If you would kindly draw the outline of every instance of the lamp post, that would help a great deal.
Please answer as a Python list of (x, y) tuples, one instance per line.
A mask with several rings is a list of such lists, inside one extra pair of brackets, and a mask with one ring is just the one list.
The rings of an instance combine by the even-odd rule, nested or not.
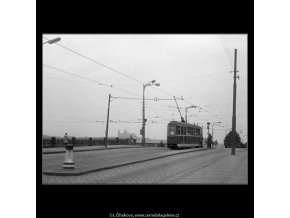
[(160, 86), (160, 84), (158, 83), (154, 83), (157, 81), (153, 80), (152, 81), (146, 84), (143, 84), (143, 102), (142, 117), (142, 130), (141, 128), (142, 136), (142, 146), (145, 146), (146, 142), (145, 135), (145, 122), (148, 120), (145, 120), (145, 88), (148, 86), (153, 86), (151, 85)]
[(61, 39), (62, 38), (58, 37), (57, 38), (49, 40), (43, 43), (43, 45), (47, 43), (52, 44), (60, 41)]
[(187, 110), (191, 108), (196, 108), (198, 106), (191, 105), (193, 106), (186, 107), (185, 110), (185, 117), (187, 123)]
[(208, 133), (209, 135), (209, 128), (210, 122), (207, 122), (207, 127)]

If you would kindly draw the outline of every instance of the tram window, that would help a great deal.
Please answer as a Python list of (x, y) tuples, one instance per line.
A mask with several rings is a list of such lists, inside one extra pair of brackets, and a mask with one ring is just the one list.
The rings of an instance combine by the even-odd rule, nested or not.
[(196, 135), (199, 136), (200, 136), (200, 129), (195, 129)]
[(176, 135), (180, 135), (181, 131), (180, 133), (180, 126), (176, 126)]
[(181, 135), (186, 135), (186, 127), (181, 127)]
[(194, 135), (193, 131), (193, 127), (188, 127), (187, 130), (187, 135)]
[(169, 133), (170, 135), (174, 135), (174, 131), (175, 127), (173, 126), (169, 128)]

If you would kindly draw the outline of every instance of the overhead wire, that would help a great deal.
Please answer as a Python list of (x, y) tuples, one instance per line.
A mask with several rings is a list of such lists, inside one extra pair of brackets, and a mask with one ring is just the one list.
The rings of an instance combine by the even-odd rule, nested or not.
[[(132, 77), (120, 72), (120, 71), (114, 69), (93, 59), (86, 56), (76, 51), (74, 51), (74, 50), (62, 45), (59, 43), (54, 43), (57, 45), (73, 53), (78, 55), (95, 63), (101, 66), (103, 66), (103, 67), (113, 71), (130, 79), (142, 84), (143, 85), (144, 83), (143, 82)], [(157, 89), (158, 91), (171, 95), (173, 95), (169, 93), (162, 90)], [(49, 40), (51, 40), (47, 38), (43, 36), (44, 39)], [(151, 86), (150, 86), (148, 87), (155, 88)], [(116, 86), (115, 89), (117, 89)], [(135, 93), (134, 95), (136, 95)]]
[(199, 78), (207, 77), (210, 76), (225, 75), (226, 75), (225, 71), (224, 73), (219, 73), (209, 74), (199, 75), (187, 77), (173, 80), (161, 81), (159, 82), (162, 83), (167, 83), (176, 82), (184, 80)]
[(95, 80), (93, 80), (89, 78), (85, 77), (72, 73), (69, 72), (55, 67), (49, 66), (51, 65), (43, 64), (43, 66), (59, 71), (69, 75), (77, 77), (91, 82), (98, 83), (96, 84), (104, 86), (118, 90), (122, 92), (136, 96), (141, 97), (141, 96), (131, 92), (118, 88), (117, 88), (112, 85), (104, 83), (99, 82)]
[(233, 65), (231, 57), (227, 46), (226, 46), (224, 41), (223, 40), (222, 35), (218, 35), (218, 37), (221, 43), (223, 48), (224, 48), (226, 55), (230, 64), (230, 68), (233, 69)]
[(109, 115), (112, 116), (123, 114), (133, 110), (138, 107), (140, 106), (138, 105), (136, 106), (135, 104), (135, 106), (130, 108), (125, 111), (111, 114)]
[[(134, 98), (120, 97), (112, 97), (114, 96), (110, 97), (114, 99), (119, 99), (132, 100), (142, 100), (142, 98)], [(147, 100), (154, 100), (155, 102), (155, 99), (144, 99)]]
[[(89, 60), (101, 66), (117, 73), (126, 77), (139, 83), (144, 84), (143, 82), (125, 74), (108, 66), (97, 61), (69, 48), (58, 43), (54, 43), (61, 47), (71, 52)], [(110, 85), (102, 83), (74, 74), (46, 65), (44, 66), (50, 67), (65, 73), (93, 82), (100, 84), (98, 85), (103, 85), (126, 93), (140, 97), (142, 96), (140, 96), (135, 94), (119, 88), (113, 87), (113, 85)], [(230, 57), (230, 53), (227, 47), (225, 46), (223, 41), (221, 37), (220, 40), (224, 49), (226, 53), (231, 66), (232, 66), (231, 58)], [(176, 95), (173, 95), (173, 94), (157, 88), (152, 86), (148, 86), (160, 92), (161, 92), (174, 97)], [(189, 102), (190, 101), (184, 100), (191, 105), (194, 105)], [(49, 40), (49, 39), (43, 36), (45, 39)], [(209, 113), (205, 108), (204, 110)], [(216, 116), (218, 115), (213, 115)]]
[[(137, 82), (143, 84), (143, 82), (134, 78), (123, 73), (108, 66), (97, 61), (82, 54), (74, 50), (62, 45), (59, 43), (54, 43), (57, 45), (73, 53), (78, 55), (95, 63), (101, 66), (117, 73), (128, 78)], [(49, 39), (43, 36), (43, 38), (47, 39), (48, 41)]]
[[(93, 60), (93, 59), (86, 56), (65, 46), (64, 46), (59, 43), (54, 43), (61, 47), (71, 52), (89, 60), (95, 63), (113, 71), (126, 77), (139, 83), (144, 84), (143, 82), (125, 74), (120, 72), (120, 71), (114, 69), (97, 61)], [(172, 94), (163, 90), (155, 88), (156, 87), (148, 86), (150, 87), (168, 95), (172, 96), (176, 96)], [(76, 75), (69, 73), (69, 74), (80, 77), (80, 78), (95, 82), (97, 82), (96, 81)], [(128, 91), (123, 90), (121, 91), (129, 93)], [(44, 39), (49, 40), (49, 39), (43, 36)], [(116, 89), (122, 90), (121, 89), (114, 87)], [(140, 96), (132, 93), (129, 94), (132, 94), (138, 96)], [(111, 88), (113, 88), (113, 87), (114, 86), (110, 85)], [(100, 84), (98, 81), (97, 83), (100, 85)], [(65, 71), (60, 70), (63, 72)], [(66, 71), (65, 73), (67, 73)]]
[(233, 59), (232, 59), (234, 56), (232, 52), (229, 48), (227, 44), (224, 36), (222, 34), (221, 37), (227, 50), (228, 55), (230, 60), (231, 60), (232, 65), (233, 67)]

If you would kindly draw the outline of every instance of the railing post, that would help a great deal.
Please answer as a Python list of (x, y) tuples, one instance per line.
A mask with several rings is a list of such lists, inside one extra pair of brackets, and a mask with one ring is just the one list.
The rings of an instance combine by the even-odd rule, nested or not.
[(56, 139), (57, 138), (53, 137), (51, 139), (51, 147), (54, 147), (56, 143)]
[(74, 137), (72, 137), (72, 145), (75, 147), (76, 142), (76, 138)]

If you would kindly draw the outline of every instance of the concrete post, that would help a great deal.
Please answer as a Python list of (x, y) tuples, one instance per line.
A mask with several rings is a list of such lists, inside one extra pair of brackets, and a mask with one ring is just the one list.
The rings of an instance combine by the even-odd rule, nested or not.
[(65, 158), (65, 160), (63, 164), (63, 168), (66, 169), (72, 169), (74, 168), (73, 155), (73, 145), (71, 144), (67, 144), (65, 147), (66, 151)]

